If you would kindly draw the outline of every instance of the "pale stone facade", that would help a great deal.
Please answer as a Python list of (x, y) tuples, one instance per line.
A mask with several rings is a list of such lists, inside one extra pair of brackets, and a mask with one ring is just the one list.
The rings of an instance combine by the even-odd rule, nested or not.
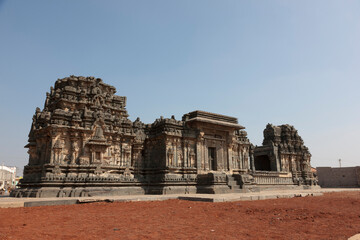
[(46, 95), (44, 110), (36, 109), (29, 137), (28, 151), (29, 155), (29, 163), (24, 169), (24, 178), (21, 183), (21, 188), (14, 192), (13, 196), (47, 197), (52, 196), (84, 196), (130, 194), (206, 193), (244, 192), (270, 188), (293, 187), (297, 186), (308, 187), (317, 183), (310, 173), (310, 154), (292, 126), (286, 125), (275, 127), (269, 124), (264, 132), (264, 147), (254, 147), (249, 141), (243, 126), (239, 125), (236, 118), (202, 111), (196, 111), (185, 114), (181, 120), (161, 117), (151, 124), (143, 124), (138, 117), (134, 122), (128, 119), (126, 108), (126, 97), (115, 96), (115, 87), (105, 84), (100, 78), (71, 76), (63, 79), (59, 79)]
[(16, 183), (16, 167), (14, 167), (2, 166), (4, 165), (0, 166), (0, 191), (10, 188), (14, 188)]

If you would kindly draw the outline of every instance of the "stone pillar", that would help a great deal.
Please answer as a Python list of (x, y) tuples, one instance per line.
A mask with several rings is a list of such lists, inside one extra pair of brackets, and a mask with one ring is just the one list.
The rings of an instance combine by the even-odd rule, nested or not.
[(242, 147), (240, 144), (238, 147), (238, 151), (237, 149), (238, 153), (239, 160), (239, 164), (238, 168), (240, 169), (243, 169), (243, 160), (242, 151)]
[(275, 160), (276, 169), (274, 169), (278, 172), (282, 171), (281, 170), (280, 160), (279, 158), (278, 151), (278, 147), (274, 146), (273, 148)]
[(166, 160), (165, 164), (166, 164), (167, 167), (170, 166), (170, 156), (169, 149), (169, 145), (166, 144), (165, 154)]
[(184, 166), (190, 166), (191, 168), (191, 162), (189, 156), (189, 142), (186, 140), (185, 139), (184, 146), (184, 157), (183, 155)]
[(95, 161), (95, 153), (93, 149), (92, 150), (92, 146), (90, 150), (91, 154), (91, 163), (92, 165)]
[(227, 169), (228, 171), (232, 172), (233, 168), (233, 153), (232, 148), (233, 150), (233, 144), (228, 144), (227, 147), (228, 151), (227, 162), (227, 166), (228, 164)]
[(244, 159), (245, 157), (245, 162), (246, 170), (250, 170), (251, 168), (250, 163), (251, 165), (250, 160), (250, 158), (249, 149), (245, 151), (245, 155)]
[(44, 164), (50, 162), (51, 155), (52, 145), (51, 137), (49, 136), (47, 136), (46, 144), (45, 157), (44, 162), (40, 164)]
[(249, 147), (249, 151), (250, 161), (249, 159), (250, 163), (250, 167), (251, 171), (255, 171), (255, 165), (254, 154), (254, 150), (255, 148), (253, 144), (250, 144)]
[(178, 139), (174, 139), (174, 154), (175, 152), (174, 156), (173, 167), (176, 167), (177, 166), (180, 159), (180, 155), (181, 153), (178, 145), (179, 143), (178, 144)]
[(55, 143), (55, 137), (52, 137), (51, 144), (50, 149), (51, 147), (50, 155), (50, 159), (49, 163), (52, 164), (54, 163), (55, 153), (53, 147)]
[(254, 154), (252, 154), (254, 153), (250, 154), (250, 158), (251, 170), (254, 171), (255, 171), (255, 165)]
[(205, 171), (209, 171), (210, 169), (210, 165), (208, 157), (209, 152), (208, 154), (208, 140), (204, 140), (204, 157), (203, 155), (204, 159), (204, 169)]
[(204, 143), (203, 134), (205, 133), (200, 133), (197, 139), (196, 144), (196, 161), (197, 171), (198, 173), (203, 170), (203, 167), (204, 167), (205, 169), (205, 165), (203, 166), (202, 163), (203, 159), (204, 161), (203, 151), (202, 151)]
[(281, 170), (280, 162), (278, 156), (275, 156), (276, 164), (276, 171), (278, 172), (282, 171)]

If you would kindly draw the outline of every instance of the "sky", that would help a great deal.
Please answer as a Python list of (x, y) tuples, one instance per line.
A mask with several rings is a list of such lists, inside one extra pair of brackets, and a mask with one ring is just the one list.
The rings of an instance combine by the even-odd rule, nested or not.
[(245, 1), (237, 0), (160, 0), (114, 1), (72, 0), (55, 1), (0, 0), (0, 164), (19, 167), (20, 171), (28, 161), (26, 145), (33, 115), (36, 107), (43, 108), (46, 94), (57, 79), (71, 75), (100, 77), (106, 83), (116, 87), (118, 95), (127, 97), (127, 108), (131, 121), (139, 117), (144, 123), (151, 123), (160, 116), (181, 118), (183, 114), (197, 109), (237, 117), (240, 124), (246, 127), (250, 141), (255, 145), (262, 145), (263, 131), (267, 123), (294, 125), (312, 154), (312, 166), (338, 166), (340, 158), (343, 166), (360, 166), (360, 132), (360, 1), (306, 0), (302, 1), (272, 0)]

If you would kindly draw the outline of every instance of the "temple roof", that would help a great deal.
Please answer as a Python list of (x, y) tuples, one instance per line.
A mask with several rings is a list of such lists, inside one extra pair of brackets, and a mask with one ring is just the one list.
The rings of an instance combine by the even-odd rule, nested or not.
[(197, 110), (192, 112), (188, 113), (183, 116), (183, 121), (185, 121), (189, 122), (194, 121), (208, 123), (219, 125), (236, 128), (237, 129), (244, 129), (246, 128), (238, 124), (238, 119), (234, 117), (203, 111)]

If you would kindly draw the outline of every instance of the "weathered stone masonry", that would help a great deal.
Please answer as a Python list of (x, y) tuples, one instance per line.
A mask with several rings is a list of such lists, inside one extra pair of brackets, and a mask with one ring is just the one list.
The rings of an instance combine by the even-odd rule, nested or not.
[(100, 78), (71, 76), (63, 79), (59, 79), (46, 95), (44, 110), (36, 109), (29, 135), (29, 142), (25, 147), (29, 149), (29, 162), (24, 169), (24, 177), (19, 188), (11, 194), (18, 197), (51, 197), (138, 194), (205, 193), (220, 193), (258, 191), (262, 189), (310, 187), (317, 184), (310, 171), (310, 154), (296, 130), (291, 125), (274, 126), (269, 124), (264, 131), (264, 141), (262, 147), (254, 147), (249, 141), (243, 126), (239, 125), (236, 118), (202, 111), (195, 111), (184, 115), (181, 121), (174, 117), (168, 118), (161, 117), (151, 124), (143, 124), (138, 117), (134, 122), (128, 119), (126, 108), (126, 97), (115, 96), (115, 87), (105, 84)]

